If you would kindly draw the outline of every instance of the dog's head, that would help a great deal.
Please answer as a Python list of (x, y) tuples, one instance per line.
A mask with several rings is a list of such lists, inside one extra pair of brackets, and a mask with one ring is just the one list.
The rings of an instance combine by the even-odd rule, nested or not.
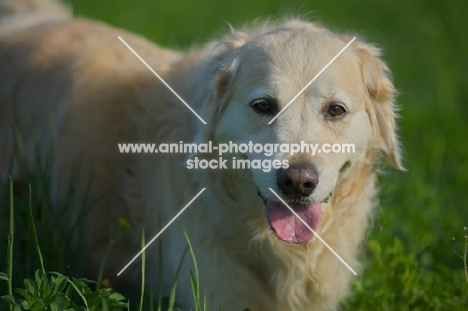
[[(266, 172), (262, 169), (250, 169), (253, 183), (264, 203), (267, 218), (278, 238), (290, 243), (303, 243), (314, 237), (309, 228), (316, 229), (322, 216), (322, 204), (326, 202), (344, 176), (363, 163), (374, 166), (379, 154), (383, 155), (391, 165), (401, 169), (399, 146), (395, 131), (394, 87), (389, 78), (388, 68), (382, 60), (378, 49), (358, 39), (354, 42), (300, 94), (296, 96), (352, 38), (335, 34), (325, 29), (309, 23), (292, 20), (277, 28), (266, 29), (262, 33), (237, 35), (232, 49), (222, 56), (215, 80), (215, 89), (204, 109), (208, 124), (203, 133), (203, 139), (218, 142), (253, 143), (277, 145), (288, 144), (310, 145), (308, 151), (303, 146), (303, 153), (280, 152), (279, 148), (270, 156), (257, 152), (237, 154), (238, 158), (257, 160), (262, 164), (266, 160), (280, 160), (281, 166)], [(270, 188), (284, 200), (307, 225), (298, 219), (276, 196)], [(275, 119), (278, 114), (293, 98), (297, 98)]]

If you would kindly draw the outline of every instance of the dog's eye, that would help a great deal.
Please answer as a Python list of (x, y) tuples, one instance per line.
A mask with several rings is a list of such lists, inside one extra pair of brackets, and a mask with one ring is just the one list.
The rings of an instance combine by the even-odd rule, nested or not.
[(331, 103), (333, 104), (329, 105), (325, 112), (325, 116), (330, 119), (336, 119), (341, 117), (345, 115), (347, 111), (346, 110), (343, 105), (335, 103)]
[(254, 110), (256, 112), (260, 114), (267, 115), (273, 115), (277, 113), (277, 106), (275, 102), (271, 99), (265, 98), (261, 98), (255, 100), (250, 103), (250, 105)]

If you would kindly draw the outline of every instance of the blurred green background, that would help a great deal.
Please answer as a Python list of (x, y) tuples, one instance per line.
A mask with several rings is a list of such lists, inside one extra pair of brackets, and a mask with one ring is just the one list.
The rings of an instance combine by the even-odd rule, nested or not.
[[(337, 31), (355, 31), (383, 48), (384, 58), (393, 72), (394, 82), (400, 93), (397, 101), (400, 108), (399, 132), (404, 148), (404, 164), (408, 171), (403, 173), (383, 165), (379, 183), (381, 190), (380, 199), (374, 220), (365, 243), (363, 255), (364, 271), (353, 280), (353, 296), (343, 304), (347, 310), (468, 310), (468, 279), (464, 272), (463, 261), (455, 252), (462, 255), (468, 237), (468, 191), (468, 23), (465, 15), (468, 10), (468, 1), (425, 1), (421, 0), (403, 1), (345, 1), (293, 1), (263, 0), (259, 1), (231, 0), (222, 1), (116, 0), (70, 0), (76, 15), (97, 19), (141, 34), (163, 46), (180, 49), (215, 38), (216, 34), (228, 32), (227, 21), (236, 27), (260, 17), (275, 17), (298, 14), (322, 23)], [(0, 244), (2, 252), (6, 241), (2, 238)]]
[[(369, 237), (372, 244), (367, 246), (368, 271), (365, 277), (381, 276), (382, 280), (372, 280), (373, 292), (386, 286), (397, 291), (398, 282), (406, 283), (410, 280), (384, 280), (391, 271), (382, 271), (378, 269), (393, 269), (390, 262), (377, 263), (376, 260), (395, 260), (395, 237), (402, 241), (405, 255), (421, 273), (421, 287), (434, 286), (428, 278), (432, 272), (442, 279), (440, 286), (456, 295), (468, 295), (463, 272), (463, 262), (454, 252), (462, 253), (468, 222), (468, 24), (466, 16), (468, 1), (397, 1), (389, 0), (331, 1), (227, 0), (223, 1), (117, 0), (72, 0), (76, 14), (96, 18), (138, 33), (164, 46), (183, 49), (194, 43), (208, 40), (220, 32), (227, 31), (226, 20), (237, 27), (258, 17), (275, 17), (297, 13), (323, 23), (337, 31), (356, 31), (382, 48), (386, 60), (394, 75), (394, 82), (400, 93), (398, 100), (400, 108), (399, 132), (404, 148), (405, 165), (409, 172), (400, 172), (386, 167), (380, 178), (381, 193), (379, 206)], [(367, 286), (364, 280), (359, 286)], [(377, 248), (381, 249), (380, 259)]]

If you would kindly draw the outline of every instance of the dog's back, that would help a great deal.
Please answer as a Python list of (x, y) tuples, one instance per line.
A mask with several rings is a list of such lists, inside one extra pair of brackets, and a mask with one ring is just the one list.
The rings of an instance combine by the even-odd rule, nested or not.
[[(0, 0), (0, 179), (4, 180), (10, 175), (14, 181), (26, 180), (39, 169), (45, 168), (47, 161), (53, 158), (51, 197), (57, 209), (72, 191), (77, 206), (83, 201), (95, 202), (90, 218), (95, 221), (87, 224), (87, 250), (93, 250), (87, 258), (89, 262), (98, 265), (109, 242), (108, 229), (114, 225), (118, 216), (125, 217), (125, 212), (120, 213), (124, 200), (119, 195), (126, 186), (122, 176), (132, 160), (118, 152), (117, 143), (136, 140), (139, 125), (134, 122), (146, 112), (139, 102), (142, 92), (154, 83), (154, 77), (128, 49), (117, 39), (120, 35), (132, 46), (155, 68), (163, 72), (162, 67), (180, 59), (179, 53), (161, 48), (134, 34), (86, 19), (73, 18), (70, 9), (53, 0)], [(61, 223), (65, 227), (70, 227), (82, 212), (81, 207), (74, 207)], [(124, 265), (127, 257), (111, 256), (109, 264), (113, 272)], [(118, 254), (136, 252), (137, 248), (123, 247)], [(88, 277), (94, 277), (96, 270), (89, 265)], [(101, 200), (104, 193), (109, 194), (108, 199)]]
[[(21, 153), (28, 156), (27, 171), (34, 171), (38, 152), (43, 159), (51, 146), (51, 141), (55, 140), (70, 120), (89, 130), (98, 132), (103, 125), (94, 127), (89, 124), (89, 118), (74, 112), (90, 110), (104, 118), (111, 113), (105, 109), (114, 109), (114, 103), (134, 100), (133, 96), (127, 99), (133, 88), (150, 74), (117, 38), (121, 35), (156, 67), (173, 61), (179, 57), (177, 53), (160, 48), (139, 37), (122, 30), (117, 30), (100, 23), (82, 19), (72, 19), (71, 10), (54, 0), (0, 0), (0, 82), (0, 103), (2, 112), (0, 116), (0, 178), (4, 178), (8, 175), (18, 178), (20, 174), (17, 161), (11, 162), (16, 143), (21, 142), (25, 149)], [(71, 149), (82, 151), (92, 146), (78, 146)], [(122, 116), (129, 116), (129, 111), (121, 111)], [(73, 113), (73, 120), (67, 119), (69, 113)], [(14, 127), (18, 132), (19, 136), (15, 138)], [(101, 104), (92, 106), (96, 101)]]
[[(164, 275), (163, 294), (170, 292), (186, 243), (180, 232), (180, 226), (186, 228), (195, 250), (203, 256), (198, 262), (202, 286), (206, 291), (211, 309), (222, 300), (229, 311), (249, 307), (256, 310), (334, 310), (347, 293), (351, 272), (313, 235), (309, 234), (279, 202), (270, 190), (283, 194), (296, 210), (304, 214), (322, 237), (350, 266), (358, 267), (357, 254), (373, 204), (378, 156), (383, 153), (390, 163), (400, 168), (398, 140), (395, 134), (393, 98), (395, 91), (377, 49), (359, 39), (283, 114), (270, 126), (266, 122), (317, 73), (350, 38), (311, 23), (297, 20), (276, 24), (266, 24), (245, 33), (233, 33), (231, 42), (206, 48), (184, 54), (164, 49), (128, 32), (85, 19), (71, 18), (70, 10), (51, 0), (0, 0), (0, 171), (0, 178), (19, 178), (35, 170), (51, 148), (54, 156), (52, 198), (58, 206), (68, 191), (73, 190), (74, 196), (94, 203), (86, 223), (87, 259), (98, 266), (110, 242), (109, 232), (119, 216), (129, 219), (135, 224), (121, 244), (114, 247), (106, 264), (114, 276), (140, 248), (140, 225), (157, 234), (159, 218), (165, 224), (203, 187), (207, 189), (178, 220), (178, 227), (170, 227), (163, 238)], [(247, 138), (262, 143), (288, 144), (309, 141), (316, 143), (351, 142), (358, 146), (356, 154), (280, 155), (296, 166), (289, 170), (188, 170), (181, 164), (186, 155), (132, 155), (119, 153), (117, 145), (122, 142), (166, 143), (171, 142), (246, 142)], [(120, 35), (127, 43), (201, 113), (208, 124), (201, 124), (119, 40)], [(187, 309), (192, 305), (189, 282), (191, 265), (184, 263), (181, 273), (178, 302)], [(300, 170), (308, 171), (307, 192), (297, 194), (296, 186), (286, 190), (288, 174), (296, 176), (295, 185), (302, 184)], [(154, 248), (147, 257), (153, 266), (158, 262)], [(267, 111), (256, 106), (257, 99), (267, 102)], [(71, 209), (71, 222), (81, 210)], [(239, 152), (236, 156), (249, 159), (250, 154)], [(158, 279), (157, 271), (150, 276), (153, 281)], [(76, 168), (81, 176), (72, 176)]]

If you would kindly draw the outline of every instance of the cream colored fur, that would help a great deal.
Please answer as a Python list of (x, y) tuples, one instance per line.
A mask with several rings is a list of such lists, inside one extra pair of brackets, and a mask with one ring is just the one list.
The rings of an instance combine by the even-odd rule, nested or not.
[[(202, 187), (207, 189), (161, 237), (163, 250), (163, 294), (169, 294), (179, 261), (186, 247), (181, 228), (188, 231), (198, 260), (202, 292), (207, 294), (209, 309), (216, 309), (222, 300), (225, 310), (241, 310), (248, 307), (254, 310), (337, 310), (340, 301), (349, 293), (350, 272), (316, 237), (304, 244), (292, 245), (280, 241), (270, 228), (257, 187), (265, 197), (274, 197), (267, 188), (277, 189), (274, 170), (268, 173), (257, 170), (188, 170), (185, 166), (186, 154), (119, 154), (117, 144), (128, 142), (166, 143), (175, 142), (227, 142), (293, 143), (303, 141), (314, 143), (355, 143), (355, 154), (277, 155), (273, 157), (314, 165), (319, 173), (319, 182), (312, 198), (319, 203), (332, 191), (331, 199), (323, 205), (324, 215), (317, 232), (350, 266), (359, 271), (357, 258), (376, 195), (376, 171), (381, 153), (394, 167), (401, 168), (398, 143), (395, 133), (394, 97), (395, 91), (378, 49), (358, 38), (272, 125), (267, 125), (269, 119), (255, 113), (248, 104), (254, 98), (273, 93), (282, 108), (352, 37), (334, 33), (319, 25), (296, 19), (275, 23), (266, 23), (231, 34), (222, 39), (226, 43), (209, 45), (181, 53), (161, 48), (136, 35), (90, 20), (74, 18), (54, 1), (2, 1), (0, 6), (0, 150), (0, 177), (5, 179), (9, 171), (16, 180), (23, 177), (18, 158), (13, 159), (14, 141), (13, 124), (18, 129), (32, 173), (37, 167), (36, 152), (45, 157), (48, 149), (53, 145), (54, 173), (52, 197), (59, 207), (72, 189), (76, 193), (75, 208), (62, 223), (70, 225), (76, 220), (84, 199), (92, 208), (86, 220), (87, 252), (90, 272), (96, 269), (108, 244), (110, 227), (116, 227), (119, 216), (128, 219), (133, 227), (126, 231), (124, 241), (113, 249), (106, 275), (115, 281), (137, 288), (138, 263), (134, 264), (119, 277), (114, 276), (139, 250), (141, 229), (144, 225), (149, 241)], [(127, 41), (209, 124), (204, 125), (117, 39), (118, 35)], [(187, 257), (179, 278), (178, 302), (185, 311), (192, 307), (189, 273), (194, 268)], [(325, 120), (321, 109), (331, 100), (344, 102), (350, 111), (344, 118), (334, 121)], [(148, 250), (148, 279), (156, 289), (158, 282), (158, 246), (154, 243)], [(34, 4), (35, 12), (23, 13), (28, 4)], [(263, 159), (263, 155), (235, 155)], [(31, 18), (30, 14), (39, 14), (41, 18)]]

